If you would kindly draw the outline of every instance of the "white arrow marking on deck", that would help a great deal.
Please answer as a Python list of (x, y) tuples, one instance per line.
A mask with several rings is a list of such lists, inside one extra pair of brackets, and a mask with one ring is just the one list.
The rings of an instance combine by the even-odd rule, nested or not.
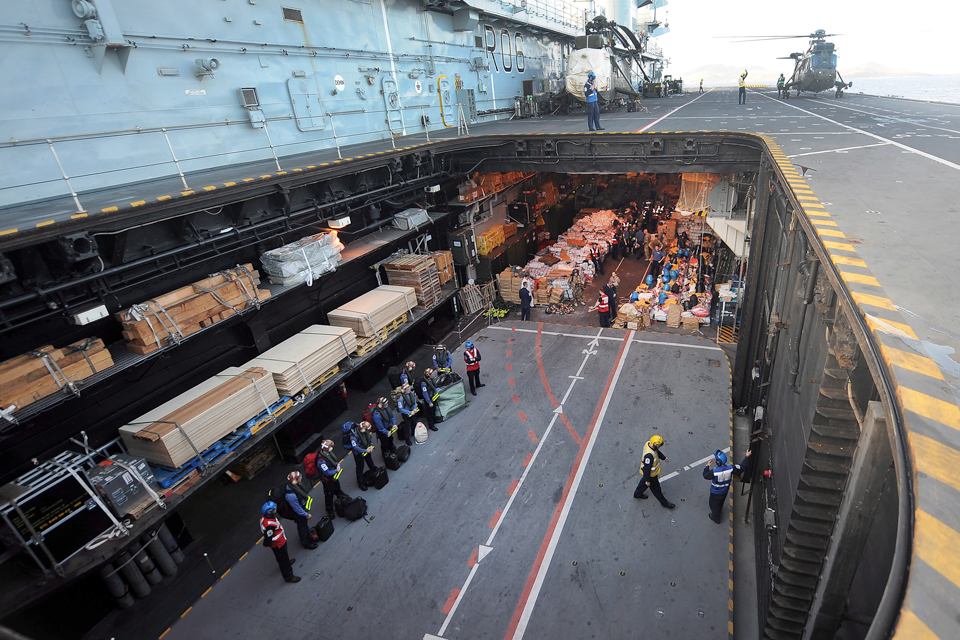
[[(478, 562), (473, 566), (457, 596), (438, 633), (441, 638), (452, 620), (470, 584), (480, 565), (479, 561), (492, 550), (492, 544), (513, 503), (520, 491), (541, 450), (548, 438), (562, 410), (563, 402), (567, 399), (577, 380), (582, 379), (571, 375), (572, 380), (564, 396), (563, 400), (553, 412), (553, 415), (531, 458), (506, 504), (495, 526), (491, 532), (485, 544), (479, 546), (478, 557)], [(577, 375), (581, 373), (590, 355), (598, 353), (596, 351), (586, 355), (578, 370)], [(423, 640), (430, 640), (437, 637), (426, 633)], [(599, 339), (602, 329), (600, 329), (594, 340), (599, 346)], [(592, 446), (592, 440), (584, 459), (584, 464), (589, 455), (589, 450)], [(622, 368), (622, 360), (616, 376)]]
[(530, 592), (527, 598), (512, 640), (521, 640), (529, 622), (557, 547), (574, 500), (603, 423), (606, 413), (615, 391), (629, 352), (632, 341), (633, 331), (628, 331), (625, 347), (620, 355), (614, 374), (582, 456), (569, 491), (566, 496), (556, 525), (552, 533), (545, 553)]
[(588, 349), (584, 349), (583, 348), (582, 353), (588, 355), (594, 355), (598, 352), (596, 350)]

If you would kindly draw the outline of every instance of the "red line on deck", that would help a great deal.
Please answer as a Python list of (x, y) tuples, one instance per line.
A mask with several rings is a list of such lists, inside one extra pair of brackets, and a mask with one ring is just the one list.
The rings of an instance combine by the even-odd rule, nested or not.
[(512, 371), (512, 363), (508, 362), (506, 365), (506, 367), (508, 371)]
[(489, 524), (489, 528), (494, 528), (497, 524), (502, 515), (502, 510), (497, 510)]
[(531, 460), (533, 455), (532, 453), (528, 453), (522, 465), (523, 467), (527, 467), (529, 464)]
[(454, 588), (451, 593), (441, 611), (444, 615), (449, 613), (453, 606), (460, 592), (460, 589)]
[(513, 494), (517, 487), (519, 483), (519, 480), (513, 480), (509, 488), (508, 487), (507, 495), (509, 496)]
[(510, 349), (509, 348), (506, 352), (506, 357), (512, 357), (512, 350)]
[(515, 340), (514, 336), (508, 339), (508, 344), (513, 344)]
[[(536, 341), (536, 346), (537, 362), (543, 385), (554, 408), (559, 406), (548, 382), (542, 360), (541, 341), (543, 322), (538, 323), (538, 329)], [(578, 445), (582, 444), (582, 440), (572, 426), (564, 414), (559, 414), (561, 420)]]
[(512, 376), (511, 378), (509, 378), (508, 382), (511, 387), (515, 386), (515, 380)]
[(519, 411), (519, 416), (522, 422), (526, 422), (527, 420), (527, 418), (524, 412), (523, 411)]
[(534, 431), (529, 429), (528, 434), (528, 435), (533, 443), (537, 443), (538, 439)]
[[(522, 613), (531, 594), (532, 588), (544, 559), (550, 540), (557, 525), (565, 502), (570, 490), (578, 468), (586, 451), (585, 445), (581, 443), (577, 457), (574, 462), (550, 523), (543, 539), (536, 559), (529, 575), (505, 636), (505, 640), (511, 640), (517, 629)], [(603, 403), (608, 394), (616, 373), (618, 363), (622, 358), (632, 332), (627, 332), (603, 390), (601, 394), (588, 430), (585, 440), (589, 440), (591, 434), (596, 428)]]
[(520, 403), (519, 398), (517, 394), (513, 394), (512, 398), (515, 403)]
[(478, 554), (478, 549), (475, 547), (471, 556), (469, 560), (468, 561), (468, 566), (472, 568), (477, 562)]

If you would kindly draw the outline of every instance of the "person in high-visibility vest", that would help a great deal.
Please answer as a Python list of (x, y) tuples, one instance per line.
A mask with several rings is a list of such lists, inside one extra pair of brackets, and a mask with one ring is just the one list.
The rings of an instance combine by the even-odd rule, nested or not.
[(634, 493), (634, 497), (640, 499), (648, 499), (645, 493), (648, 487), (664, 508), (673, 509), (676, 505), (665, 498), (662, 493), (659, 480), (660, 471), (660, 459), (669, 462), (669, 458), (664, 455), (661, 450), (665, 440), (659, 435), (654, 435), (644, 446), (643, 450), (642, 465), (640, 469), (642, 477)]
[(481, 356), (479, 351), (472, 341), (467, 341), (464, 346), (464, 361), (466, 365), (467, 373), (471, 394), (477, 396), (476, 389), (486, 386), (480, 383), (480, 366)]
[(719, 450), (715, 451), (714, 458), (716, 465), (712, 466), (713, 461), (709, 461), (702, 472), (703, 478), (711, 481), (709, 504), (711, 510), (708, 516), (715, 523), (720, 524), (722, 509), (732, 480), (735, 476), (740, 480), (749, 475), (749, 462), (752, 451), (748, 449), (742, 462), (738, 465), (730, 464), (727, 454)]
[(433, 381), (434, 370), (427, 368), (417, 383), (417, 389), (419, 397), (423, 404), (423, 410), (422, 414), (426, 421), (427, 428), (433, 431), (439, 431), (435, 425), (436, 409), (436, 401), (439, 397), (439, 391)]
[(609, 327), (609, 319), (611, 295), (608, 285), (605, 285), (600, 292), (598, 300), (599, 323), (601, 327)]
[(746, 69), (739, 79), (739, 85), (738, 104), (741, 104), (745, 105), (746, 99), (746, 89), (745, 80), (748, 74)]
[(704, 80), (702, 79), (701, 78), (699, 88), (699, 92), (700, 94), (704, 93), (703, 84)]
[(317, 459), (317, 465), (321, 475), (327, 516), (332, 520), (337, 516), (334, 509), (334, 497), (339, 496), (349, 498), (343, 491), (339, 482), (338, 477), (341, 467), (340, 462), (333, 456), (334, 443), (330, 440), (324, 440), (321, 445), (320, 454)]
[(296, 558), (290, 558), (285, 534), (277, 513), (277, 504), (272, 501), (266, 501), (262, 507), (262, 516), (260, 525), (264, 538), (263, 544), (273, 551), (284, 580), (289, 583), (295, 583), (302, 580), (299, 576), (294, 575), (292, 566)]
[(296, 523), (301, 544), (305, 549), (316, 549), (318, 545), (313, 541), (309, 532), (308, 520), (312, 517), (310, 510), (311, 499), (307, 490), (301, 486), (302, 474), (298, 471), (293, 471), (288, 474), (283, 498), (289, 507), (289, 514)]

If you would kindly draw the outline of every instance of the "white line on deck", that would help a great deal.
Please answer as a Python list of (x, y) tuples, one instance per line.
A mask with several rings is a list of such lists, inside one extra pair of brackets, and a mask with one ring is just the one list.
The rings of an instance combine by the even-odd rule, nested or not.
[(524, 605), (513, 639), (520, 640), (524, 634), (535, 606), (547, 572), (550, 566), (566, 521), (575, 498), (587, 464), (600, 432), (605, 415), (615, 391), (619, 379), (627, 359), (632, 341), (633, 331), (629, 331), (626, 344), (619, 358), (613, 378), (604, 400), (594, 428), (589, 438), (586, 448), (578, 466), (570, 490), (567, 494), (556, 526), (553, 531), (545, 553), (530, 593)]
[[(783, 103), (784, 105), (797, 110), (801, 112), (810, 114), (841, 127), (887, 143), (916, 154), (953, 169), (960, 170), (960, 165), (917, 149), (864, 130), (831, 119), (827, 117), (814, 112), (809, 111), (788, 103)], [(761, 94), (765, 99), (773, 100), (778, 100), (775, 98)]]
[[(718, 350), (722, 351), (721, 347), (662, 341), (636, 339), (631, 342), (643, 344), (660, 345), (674, 347), (713, 350)], [(546, 335), (587, 339), (594, 341), (598, 340), (623, 341), (620, 337), (596, 335), (597, 336), (578, 334), (566, 333), (542, 331), (542, 335)], [(537, 334), (537, 330), (495, 326), (486, 327), (494, 330), (523, 332)]]
[(641, 132), (645, 131), (656, 124), (665, 119), (682, 108), (689, 105), (698, 100), (709, 93), (709, 91), (705, 93), (698, 95), (698, 97), (686, 103), (679, 106), (666, 114), (655, 120), (649, 123), (643, 127), (637, 130), (637, 132)]
[[(699, 460), (684, 466), (681, 470), (675, 471), (665, 475), (660, 480), (661, 483), (679, 475), (683, 471), (687, 471), (693, 468), (704, 464), (708, 461), (714, 459), (714, 453)], [(730, 453), (730, 447), (727, 447), (721, 450), (725, 453)]]
[(822, 154), (827, 153), (834, 153), (843, 151), (847, 151), (863, 149), (882, 146), (886, 146), (890, 143), (882, 142), (880, 143), (835, 149), (831, 149), (819, 151), (798, 154), (788, 155), (787, 158), (792, 158)]

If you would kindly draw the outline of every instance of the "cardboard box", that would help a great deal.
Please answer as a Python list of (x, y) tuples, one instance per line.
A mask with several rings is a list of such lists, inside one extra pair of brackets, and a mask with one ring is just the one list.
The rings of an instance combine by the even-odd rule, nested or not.
[(699, 319), (695, 317), (682, 317), (682, 323), (683, 329), (688, 330), (699, 330)]

